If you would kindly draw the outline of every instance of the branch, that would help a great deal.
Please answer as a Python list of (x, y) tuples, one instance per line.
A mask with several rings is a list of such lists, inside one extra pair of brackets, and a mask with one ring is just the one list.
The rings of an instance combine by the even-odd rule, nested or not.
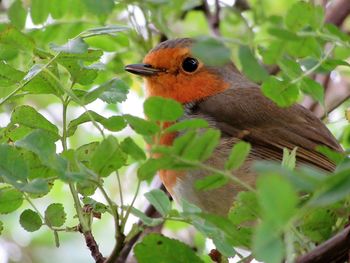
[(336, 25), (337, 26), (341, 26), (347, 16), (349, 15), (350, 11), (350, 1), (348, 0), (332, 0), (329, 5), (326, 9), (325, 20), (326, 23), (331, 23)]
[[(130, 253), (130, 252), (137, 241), (146, 233), (152, 232), (156, 232), (160, 233), (162, 229), (163, 225), (162, 223), (161, 225), (154, 227), (150, 227), (146, 229), (146, 231), (141, 232), (137, 233), (134, 237), (124, 244), (124, 245), (119, 254), (119, 255), (113, 263), (122, 263), (126, 262), (127, 259)], [(161, 216), (152, 205), (149, 205), (146, 210), (145, 213), (148, 217), (154, 218), (161, 217)], [(166, 192), (167, 192), (163, 184), (158, 187), (158, 188)], [(142, 226), (143, 224), (140, 220), (137, 225)]]
[(296, 263), (321, 263), (326, 262), (339, 263), (348, 262), (349, 258), (350, 244), (350, 225), (342, 231), (333, 237), (322, 244), (318, 246), (310, 252), (302, 256), (297, 259)]
[(94, 258), (96, 263), (102, 263), (106, 260), (105, 259), (99, 250), (98, 244), (96, 242), (90, 230), (83, 233), (85, 240), (87, 246), (91, 252), (92, 257)]
[(220, 27), (220, 13), (221, 9), (219, 4), (219, 0), (215, 0), (215, 10), (213, 14), (211, 13), (207, 0), (203, 0), (203, 2), (202, 9), (207, 19), (208, 23), (209, 26), (214, 36), (220, 36), (219, 25)]

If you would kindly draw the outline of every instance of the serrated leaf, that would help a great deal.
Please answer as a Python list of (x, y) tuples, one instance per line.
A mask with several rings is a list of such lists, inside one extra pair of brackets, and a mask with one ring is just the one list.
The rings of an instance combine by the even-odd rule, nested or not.
[[(283, 228), (290, 218), (295, 214), (298, 201), (298, 197), (296, 192), (293, 188), (291, 184), (284, 178), (278, 174), (272, 174), (268, 174), (259, 177), (257, 182), (258, 198), (261, 208), (262, 218), (274, 226), (275, 229), (279, 229)], [(275, 189), (272, 192), (271, 189)]]
[(111, 131), (119, 131), (126, 127), (126, 123), (123, 117), (121, 116), (114, 116), (107, 118), (105, 118), (102, 116), (93, 111), (86, 111), (81, 115), (77, 118), (71, 121), (68, 126), (67, 132), (67, 136), (69, 137), (73, 135), (79, 125), (93, 120), (101, 124), (107, 129)]
[(258, 219), (259, 213), (259, 207), (258, 203), (257, 196), (255, 193), (251, 192), (239, 192), (228, 214), (228, 217), (234, 225), (239, 225), (243, 223), (255, 222), (254, 221)]
[(82, 3), (84, 3), (88, 11), (91, 12), (91, 13), (99, 16), (106, 15), (110, 14), (113, 10), (114, 6), (114, 1), (112, 0), (106, 0), (102, 1), (98, 0), (86, 0)]
[(91, 168), (100, 176), (105, 177), (114, 171), (118, 169), (124, 165), (126, 161), (126, 157), (125, 153), (121, 150), (120, 146), (116, 138), (112, 136), (108, 136), (107, 138), (102, 141), (96, 149), (91, 158)]
[[(223, 43), (218, 40), (214, 38), (208, 37), (201, 37), (203, 38), (198, 38), (191, 48), (191, 50), (194, 56), (202, 61), (205, 65), (210, 66), (221, 66), (230, 62), (231, 53), (229, 49), (223, 45)], [(210, 52), (207, 51), (210, 50)]]
[(51, 15), (54, 19), (58, 19), (64, 16), (69, 10), (73, 4), (71, 5), (70, 3), (72, 2), (69, 0), (50, 0), (49, 3), (50, 4), (49, 9)]
[(321, 85), (321, 84), (312, 79), (305, 77), (307, 78), (303, 78), (300, 83), (300, 88), (304, 93), (308, 94), (322, 105), (324, 105), (324, 89)]
[(29, 232), (33, 232), (38, 230), (40, 229), (42, 225), (42, 221), (38, 213), (32, 210), (28, 209), (26, 209), (21, 213), (19, 222), (24, 229)]
[(186, 262), (197, 263), (204, 263), (195, 253), (189, 246), (177, 240), (168, 238), (163, 236), (159, 234), (149, 234), (139, 243), (135, 246), (134, 251), (136, 258), (139, 263), (161, 263), (165, 262), (180, 263)]
[(31, 2), (30, 12), (32, 20), (34, 24), (41, 24), (45, 22), (48, 17), (49, 13), (49, 1), (33, 0)]
[(171, 203), (168, 196), (162, 191), (159, 189), (155, 189), (151, 191), (146, 193), (145, 196), (147, 200), (151, 203), (162, 216), (166, 216), (169, 212), (171, 208)]
[(42, 194), (46, 194), (49, 192), (50, 188), (48, 183), (47, 180), (41, 179), (43, 178), (37, 178), (27, 183), (21, 184), (21, 185), (16, 188), (18, 188), (23, 192), (25, 192), (33, 194), (37, 194), (41, 195)]
[(148, 181), (153, 178), (157, 171), (165, 168), (172, 164), (173, 160), (172, 159), (163, 157), (163, 158), (154, 159), (152, 158), (146, 160), (139, 168), (137, 172), (138, 179), (140, 180), (144, 180)]
[(209, 158), (214, 150), (218, 144), (220, 137), (220, 132), (217, 130), (209, 129), (204, 132), (205, 133), (199, 134), (197, 134), (197, 135), (193, 141), (189, 143), (189, 144), (183, 152), (181, 156), (186, 159), (196, 161), (203, 161)]
[(108, 211), (108, 206), (89, 197), (85, 196), (84, 196), (82, 200), (82, 202), (86, 205), (87, 205), (91, 206), (94, 212), (99, 213), (104, 213)]
[(267, 79), (269, 75), (266, 69), (261, 65), (259, 63), (252, 52), (249, 47), (245, 46), (240, 46), (239, 48), (238, 55), (242, 68), (243, 71), (248, 78), (255, 82), (261, 82)]
[(118, 103), (122, 102), (126, 100), (129, 89), (128, 85), (123, 81), (119, 79), (112, 79), (100, 85), (100, 86), (93, 90), (88, 92), (81, 98), (84, 104), (87, 104), (99, 98), (103, 101), (110, 104)]
[(26, 21), (27, 13), (25, 9), (23, 8), (21, 0), (16, 0), (10, 7), (8, 10), (8, 15), (11, 22), (11, 23), (19, 29), (22, 29), (24, 26)]
[(282, 107), (286, 107), (290, 106), (297, 101), (299, 95), (299, 91), (298, 87), (294, 84), (279, 80), (276, 77), (270, 76), (262, 85), (261, 89), (264, 95), (269, 98), (273, 101), (279, 106)]
[(107, 34), (110, 35), (116, 35), (114, 34), (120, 32), (124, 31), (129, 30), (131, 29), (127, 26), (119, 25), (106, 25), (108, 26), (94, 28), (86, 30), (82, 35), (85, 37), (89, 37)]
[(126, 114), (128, 115), (124, 115), (124, 117), (134, 131), (139, 134), (148, 136), (156, 134), (160, 130), (159, 126), (155, 123), (154, 122), (145, 120), (135, 116), (130, 115)]
[(15, 148), (8, 145), (1, 144), (0, 147), (0, 154), (1, 158), (0, 167), (0, 176), (2, 176), (9, 182), (25, 181), (27, 179), (29, 170), (28, 166), (20, 152)]
[(152, 96), (147, 99), (144, 103), (144, 111), (146, 116), (150, 119), (156, 121), (174, 121), (176, 120), (183, 115), (183, 110), (181, 104), (177, 102), (174, 100), (156, 96)]
[(350, 193), (350, 185), (349, 168), (345, 164), (345, 167), (340, 167), (337, 173), (333, 174), (325, 179), (315, 192), (310, 201), (309, 199), (308, 205), (311, 207), (320, 207), (330, 205), (335, 203), (338, 201), (342, 200), (347, 197)]
[(13, 48), (17, 50), (25, 50), (23, 51), (33, 50), (35, 45), (33, 40), (27, 35), (19, 31), (18, 29), (11, 25), (7, 25), (4, 27), (0, 27), (0, 44), (4, 44), (4, 47), (12, 49)]
[(14, 123), (20, 124), (34, 129), (41, 129), (49, 132), (58, 137), (58, 128), (53, 124), (47, 120), (44, 116), (39, 113), (33, 108), (30, 106), (26, 105), (22, 105), (15, 108), (11, 116), (11, 122)]
[(146, 225), (152, 227), (159, 225), (165, 221), (161, 218), (152, 218), (146, 215), (146, 214), (139, 210), (133, 207), (131, 207), (131, 210), (130, 210), (133, 215), (137, 217)]
[(65, 213), (63, 205), (59, 203), (53, 203), (49, 205), (45, 211), (45, 223), (49, 225), (49, 226), (58, 227), (62, 226), (65, 223), (66, 219), (66, 213)]
[(56, 94), (54, 95), (64, 94), (60, 84), (55, 77), (51, 76), (53, 75), (58, 78), (57, 65), (52, 64), (44, 70), (45, 65), (41, 64), (34, 64), (27, 73), (24, 77), (24, 81), (29, 81), (23, 88), (24, 91), (27, 91), (33, 94)]
[(146, 155), (144, 151), (129, 137), (127, 137), (121, 142), (121, 146), (122, 150), (136, 160), (144, 160), (146, 159)]
[(61, 46), (59, 46), (55, 44), (50, 44), (50, 48), (55, 51), (58, 52), (70, 53), (77, 54), (83, 54), (87, 52), (88, 50), (88, 46), (84, 41), (82, 38), (76, 38), (70, 40), (65, 44)]
[(164, 132), (168, 133), (172, 132), (181, 131), (188, 129), (193, 129), (208, 128), (208, 122), (202, 119), (187, 119), (189, 120), (184, 120), (171, 125), (167, 128), (166, 128)]
[(54, 165), (54, 162), (56, 162), (56, 147), (54, 141), (50, 135), (46, 132), (42, 130), (34, 130), (34, 131), (28, 134), (27, 136), (20, 140), (15, 143), (16, 146), (26, 149), (38, 155), (40, 159), (44, 164), (49, 166)]
[(221, 187), (225, 185), (229, 182), (229, 179), (223, 175), (221, 174), (215, 174), (213, 175), (206, 176), (202, 179), (196, 180), (194, 185), (196, 190), (204, 191), (209, 190), (215, 189)]
[(265, 222), (264, 222), (258, 226), (255, 232), (253, 243), (253, 253), (256, 259), (268, 263), (279, 263), (283, 260), (285, 252), (284, 246), (282, 238), (280, 234), (273, 225)]
[(0, 214), (7, 214), (12, 212), (18, 209), (22, 204), (23, 200), (23, 196), (21, 192), (10, 187), (4, 187), (0, 189)]
[(5, 87), (10, 86), (14, 84), (19, 83), (23, 78), (25, 74), (21, 71), (18, 70), (14, 68), (2, 61), (0, 61), (0, 86)]
[(228, 159), (226, 163), (225, 164), (225, 169), (230, 170), (235, 170), (239, 168), (244, 162), (248, 156), (251, 149), (251, 145), (249, 143), (242, 141), (240, 141), (234, 145), (232, 149)]
[(312, 4), (305, 2), (301, 1), (294, 4), (287, 13), (285, 19), (286, 26), (291, 30), (296, 32), (310, 25), (313, 29), (317, 29), (322, 26), (324, 17), (324, 9), (319, 6), (313, 6)]

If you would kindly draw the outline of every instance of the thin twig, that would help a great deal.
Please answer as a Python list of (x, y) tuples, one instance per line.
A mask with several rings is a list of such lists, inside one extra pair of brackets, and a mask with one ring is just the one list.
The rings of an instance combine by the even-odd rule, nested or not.
[(94, 258), (96, 263), (102, 263), (106, 260), (105, 259), (99, 250), (98, 244), (96, 242), (91, 232), (92, 231), (88, 231), (83, 233), (85, 240), (87, 246), (91, 252), (92, 257)]

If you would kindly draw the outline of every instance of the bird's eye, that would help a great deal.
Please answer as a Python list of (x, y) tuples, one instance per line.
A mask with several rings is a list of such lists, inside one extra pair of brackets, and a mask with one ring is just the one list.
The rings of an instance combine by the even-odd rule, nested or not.
[(198, 69), (199, 62), (194, 58), (188, 57), (184, 59), (182, 63), (182, 67), (184, 71), (188, 72), (192, 72), (196, 71), (197, 67)]

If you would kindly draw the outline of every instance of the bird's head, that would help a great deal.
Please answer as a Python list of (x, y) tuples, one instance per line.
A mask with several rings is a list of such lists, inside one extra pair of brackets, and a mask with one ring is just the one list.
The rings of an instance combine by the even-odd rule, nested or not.
[(145, 57), (142, 64), (132, 64), (125, 67), (127, 71), (144, 77), (145, 81), (146, 91), (148, 96), (160, 96), (174, 99), (181, 103), (186, 103), (200, 100), (223, 91), (243, 81), (247, 81), (237, 70), (235, 66), (231, 63), (218, 67), (208, 66), (204, 64), (197, 58), (191, 54), (191, 50), (194, 40), (189, 38), (181, 38), (177, 39), (169, 40), (161, 43), (150, 51)]

